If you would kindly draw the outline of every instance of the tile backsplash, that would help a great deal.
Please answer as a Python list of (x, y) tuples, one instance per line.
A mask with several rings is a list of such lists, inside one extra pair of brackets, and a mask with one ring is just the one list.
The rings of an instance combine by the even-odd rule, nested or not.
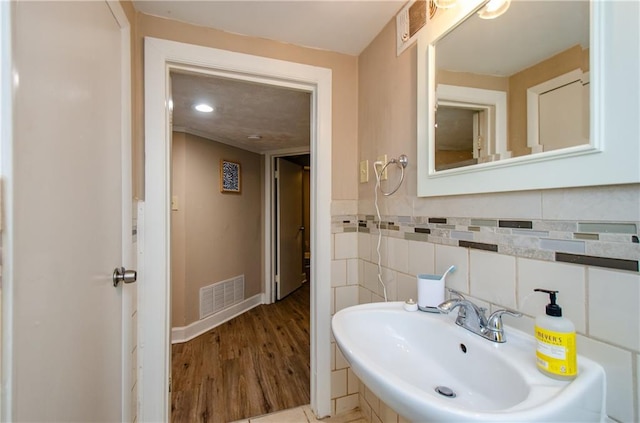
[[(380, 223), (373, 215), (334, 215), (333, 220), (334, 253), (332, 293), (334, 299), (332, 313), (349, 305), (384, 300), (383, 291), (377, 279), (378, 241), (382, 270), (389, 300), (403, 300), (417, 297), (416, 273), (442, 273), (453, 263), (458, 269), (447, 277), (446, 285), (463, 293), (487, 309), (507, 308), (516, 309), (525, 315), (520, 319), (505, 317), (505, 324), (532, 334), (535, 316), (544, 312), (547, 297), (533, 292), (534, 287), (559, 290), (558, 300), (566, 316), (574, 322), (578, 335), (578, 353), (600, 362), (607, 374), (607, 412), (610, 418), (623, 422), (638, 421), (640, 339), (640, 276), (638, 265), (640, 257), (639, 230), (640, 222), (629, 222), (552, 220), (451, 217), (447, 216), (382, 216)], [(336, 360), (333, 369), (346, 376), (343, 383), (350, 386), (336, 388), (336, 392), (344, 393), (336, 402), (353, 404), (355, 379), (344, 360)], [(376, 410), (386, 415), (393, 412), (387, 409), (361, 385), (358, 391), (361, 406), (375, 422), (383, 417)], [(379, 227), (383, 236), (378, 240)]]
[(352, 220), (341, 218), (345, 231), (355, 230), (366, 233), (379, 227), (388, 231), (387, 236), (491, 251), (503, 254), (550, 261), (559, 261), (594, 266), (633, 271), (639, 271), (640, 243), (638, 233), (640, 222), (593, 222), (571, 221), (484, 219), (465, 218), (386, 216), (378, 223), (374, 216), (368, 215)]

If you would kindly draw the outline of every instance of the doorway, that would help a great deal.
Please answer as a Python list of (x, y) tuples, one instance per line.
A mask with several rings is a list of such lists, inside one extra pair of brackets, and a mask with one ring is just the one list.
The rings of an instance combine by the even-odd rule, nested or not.
[[(144, 242), (146, 250), (143, 258), (144, 282), (141, 286), (139, 310), (141, 357), (140, 390), (144, 400), (141, 405), (140, 421), (167, 421), (169, 412), (170, 326), (169, 322), (170, 284), (170, 145), (170, 86), (168, 78), (168, 68), (195, 67), (206, 73), (303, 90), (312, 94), (311, 181), (311, 279), (315, 281), (311, 294), (311, 407), (318, 417), (331, 415), (330, 346), (331, 175), (331, 71), (328, 69), (146, 37), (145, 42), (145, 207)], [(265, 181), (265, 196), (266, 221), (271, 219), (268, 207), (272, 194), (270, 183)], [(265, 230), (265, 237), (271, 246), (271, 231)], [(265, 276), (273, 270), (266, 259)], [(264, 294), (271, 294), (271, 287), (266, 284)], [(272, 156), (266, 155), (265, 163)]]
[(274, 183), (275, 188), (274, 207), (274, 219), (273, 224), (275, 235), (274, 255), (273, 259), (275, 274), (273, 278), (275, 299), (279, 301), (298, 289), (305, 283), (310, 283), (310, 154), (305, 154), (289, 156), (276, 157), (274, 165), (275, 172)]
[[(283, 146), (309, 149), (310, 121), (310, 93), (181, 69), (170, 72), (172, 101), (171, 180), (171, 321), (172, 330), (171, 421), (191, 421), (195, 415), (208, 416), (210, 421), (234, 421), (309, 403), (309, 289), (292, 294), (301, 284), (291, 287), (287, 301), (262, 306), (254, 300), (263, 290), (262, 272), (263, 240), (264, 213), (262, 206), (263, 151)], [(281, 158), (275, 192), (278, 200), (287, 192), (298, 200), (286, 204), (277, 215), (282, 217), (276, 231), (278, 241), (287, 223), (293, 224), (299, 246), (298, 252), (288, 243), (281, 249), (271, 249), (277, 256), (276, 263), (297, 262), (296, 272), (299, 279), (303, 269), (303, 170), (310, 165), (310, 155)], [(234, 167), (237, 186), (233, 190), (224, 185), (223, 171), (227, 162)], [(288, 280), (286, 273), (279, 271), (280, 283)], [(209, 105), (200, 113), (197, 106)], [(294, 170), (287, 174), (285, 163)]]

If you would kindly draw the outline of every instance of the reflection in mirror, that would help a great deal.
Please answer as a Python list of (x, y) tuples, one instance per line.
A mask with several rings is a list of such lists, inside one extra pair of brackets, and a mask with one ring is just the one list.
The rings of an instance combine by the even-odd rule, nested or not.
[(482, 142), (484, 138), (479, 135), (479, 120), (485, 120), (481, 116), (485, 113), (483, 109), (468, 107), (464, 104), (447, 106), (440, 102), (436, 111), (436, 129), (435, 129), (437, 144), (435, 168), (439, 170), (476, 164), (478, 152), (482, 150), (480, 146), (474, 146), (474, 141)]
[(487, 20), (473, 14), (436, 43), (436, 99), (435, 170), (441, 170), (589, 144), (589, 1), (512, 1), (507, 12), (495, 19)]

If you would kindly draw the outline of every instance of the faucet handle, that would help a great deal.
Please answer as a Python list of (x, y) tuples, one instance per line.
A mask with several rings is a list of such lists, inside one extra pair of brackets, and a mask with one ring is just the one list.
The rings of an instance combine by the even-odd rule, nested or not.
[(500, 309), (491, 314), (487, 322), (487, 326), (490, 330), (499, 331), (503, 331), (502, 315), (505, 314), (515, 317), (521, 317), (522, 313), (516, 311), (505, 309)]

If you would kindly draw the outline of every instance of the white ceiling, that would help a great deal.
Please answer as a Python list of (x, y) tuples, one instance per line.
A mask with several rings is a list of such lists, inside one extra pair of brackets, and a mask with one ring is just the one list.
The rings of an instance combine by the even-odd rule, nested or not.
[(562, 1), (512, 0), (510, 7), (504, 15), (492, 20), (481, 19), (475, 14), (437, 42), (436, 60), (438, 69), (497, 76), (509, 76), (575, 45), (580, 45), (584, 48), (589, 48), (589, 1), (583, 0)]
[[(171, 72), (173, 111), (173, 130), (189, 133), (258, 153), (294, 148), (308, 148), (310, 141), (310, 116), (311, 94), (306, 92), (243, 81), (205, 75)], [(202, 113), (194, 110), (194, 105), (204, 103), (211, 105), (215, 110), (210, 113)], [(259, 139), (248, 139), (248, 137), (258, 135)]]
[(333, 51), (358, 56), (407, 1), (404, 0), (301, 0), (279, 1), (266, 0), (204, 1), (182, 0), (157, 1), (153, 0), (136, 0), (132, 2), (137, 10), (146, 14), (163, 17), (234, 33), (263, 38), (309, 47)]

